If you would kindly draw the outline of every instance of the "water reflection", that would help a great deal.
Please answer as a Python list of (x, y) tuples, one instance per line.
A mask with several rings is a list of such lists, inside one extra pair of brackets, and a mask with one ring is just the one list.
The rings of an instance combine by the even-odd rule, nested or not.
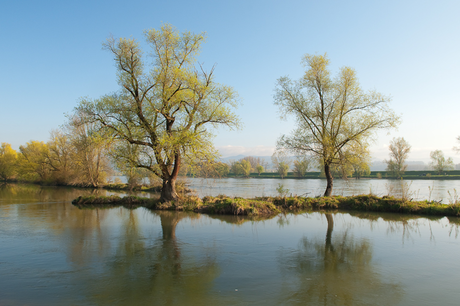
[[(85, 290), (88, 294), (88, 299), (98, 305), (123, 305), (127, 304), (138, 305), (148, 304), (153, 302), (157, 305), (194, 305), (219, 304), (230, 302), (228, 297), (218, 295), (213, 289), (214, 281), (220, 274), (220, 269), (216, 259), (217, 245), (212, 248), (201, 248), (197, 251), (197, 246), (188, 245), (186, 241), (179, 241), (176, 235), (176, 229), (181, 220), (186, 219), (190, 221), (200, 219), (201, 215), (192, 213), (165, 211), (151, 211), (143, 210), (143, 214), (159, 217), (161, 226), (161, 234), (156, 237), (146, 237), (141, 231), (138, 220), (139, 216), (134, 210), (121, 209), (119, 213), (123, 220), (114, 250), (104, 258), (103, 273), (97, 271)], [(251, 219), (241, 217), (225, 216), (215, 216), (220, 220), (234, 224), (241, 224)], [(95, 244), (108, 245), (107, 236), (98, 235)], [(81, 253), (92, 253), (90, 251)]]
[(458, 218), (424, 217), (407, 215), (358, 212), (321, 212), (279, 215), (270, 219), (252, 219), (241, 216), (207, 215), (167, 211), (150, 211), (143, 208), (78, 209), (70, 204), (70, 200), (81, 194), (82, 190), (31, 187), (1, 186), (0, 191), (0, 244), (2, 248), (0, 255), (0, 305), (126, 305), (149, 304), (161, 305), (184, 304), (188, 305), (219, 304), (245, 305), (250, 304), (269, 305), (288, 304), (335, 305), (388, 304), (415, 305), (437, 301), (441, 304), (448, 304), (457, 300), (455, 286), (460, 267), (456, 260), (460, 247), (458, 236), (460, 222)]
[(366, 305), (370, 304), (393, 305), (399, 301), (403, 292), (400, 284), (383, 282), (378, 272), (378, 267), (372, 263), (372, 243), (367, 239), (357, 239), (347, 230), (341, 234), (333, 236), (334, 222), (333, 214), (326, 213), (327, 227), (325, 240), (313, 239), (302, 237), (296, 250), (283, 250), (279, 256), (279, 261), (284, 280), (280, 303), (286, 303), (290, 305)]
[[(139, 225), (139, 214), (132, 210), (123, 210), (118, 211), (123, 220), (112, 250), (104, 256), (102, 267), (90, 273), (94, 276), (89, 276), (84, 291), (91, 302), (98, 305), (139, 305), (155, 303), (157, 305), (199, 304), (214, 300), (210, 291), (213, 281), (219, 274), (219, 268), (211, 251), (195, 258), (183, 250), (182, 244), (178, 242), (175, 234), (177, 225), (183, 218), (198, 218), (199, 215), (180, 212), (143, 212), (159, 217), (161, 224), (161, 235), (147, 237), (142, 231)], [(112, 241), (107, 235), (98, 235), (94, 237), (86, 237), (86, 240), (94, 239), (96, 245), (110, 245)], [(84, 249), (79, 254), (94, 253), (91, 245), (79, 244)]]

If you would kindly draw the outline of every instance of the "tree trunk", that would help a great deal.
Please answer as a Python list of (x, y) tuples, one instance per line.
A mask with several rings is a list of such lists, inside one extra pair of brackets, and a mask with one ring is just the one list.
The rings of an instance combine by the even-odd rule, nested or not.
[(163, 184), (161, 192), (160, 201), (162, 202), (166, 202), (173, 201), (178, 199), (178, 197), (175, 186), (176, 182), (176, 178), (171, 178), (167, 179), (163, 179)]
[(167, 167), (164, 167), (163, 172), (163, 183), (160, 200), (162, 202), (167, 202), (177, 200), (179, 198), (175, 188), (176, 180), (177, 179), (181, 163), (181, 158), (180, 153), (175, 153), (175, 159), (174, 166), (171, 174), (169, 175)]
[(333, 187), (333, 178), (330, 170), (330, 166), (329, 164), (325, 164), (324, 168), (325, 174), (327, 181), (327, 186), (325, 191), (324, 196), (331, 196)]
[(332, 242), (332, 233), (334, 225), (333, 218), (332, 214), (326, 213), (325, 216), (327, 220), (328, 225), (326, 237), (326, 251), (333, 251)]

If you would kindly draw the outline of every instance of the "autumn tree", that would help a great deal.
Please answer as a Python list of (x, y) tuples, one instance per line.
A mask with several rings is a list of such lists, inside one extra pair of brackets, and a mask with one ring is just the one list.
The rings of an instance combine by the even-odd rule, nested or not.
[(68, 136), (62, 130), (53, 130), (50, 134), (50, 139), (47, 144), (48, 150), (44, 150), (45, 161), (50, 171), (50, 178), (54, 183), (63, 185), (67, 184), (73, 180), (76, 171), (75, 158), (75, 151)]
[(114, 57), (120, 89), (117, 93), (94, 100), (83, 99), (77, 109), (83, 112), (94, 122), (98, 122), (106, 129), (112, 132), (116, 140), (128, 143), (136, 148), (137, 155), (132, 158), (131, 163), (137, 167), (147, 169), (162, 179), (161, 201), (168, 201), (178, 199), (175, 184), (181, 166), (184, 161), (189, 164), (206, 159), (213, 159), (218, 155), (212, 144), (212, 129), (219, 126), (237, 127), (240, 123), (237, 117), (231, 110), (237, 106), (237, 94), (231, 87), (219, 84), (214, 79), (214, 68), (207, 72), (200, 64), (196, 65), (196, 58), (205, 39), (204, 34), (195, 34), (188, 32), (180, 33), (173, 26), (165, 24), (158, 30), (152, 29), (144, 32), (147, 42), (151, 48), (150, 52), (152, 63), (145, 59), (137, 41), (133, 39), (123, 38), (117, 39), (109, 38), (104, 46)]
[(10, 179), (16, 174), (17, 158), (17, 152), (13, 149), (12, 148), (10, 144), (6, 143), (2, 143), (0, 149), (0, 177), (2, 180), (6, 180)]
[(50, 179), (51, 171), (47, 158), (49, 154), (49, 149), (48, 145), (43, 142), (35, 141), (30, 141), (24, 146), (19, 146), (20, 153), (18, 157), (18, 171), (21, 179), (28, 181), (36, 181), (45, 182)]
[(385, 160), (385, 163), (387, 163), (387, 168), (386, 170), (390, 172), (393, 177), (400, 178), (405, 171), (407, 167), (405, 163), (408, 157), (411, 147), (407, 141), (404, 138), (400, 137), (398, 138), (394, 138), (390, 143), (389, 149), (390, 151), (390, 160)]
[(444, 154), (441, 150), (436, 150), (431, 152), (430, 153), (431, 162), (430, 165), (438, 174), (442, 174), (443, 171), (448, 170), (452, 170), (454, 167), (453, 159), (449, 157), (449, 158), (445, 159)]
[(328, 67), (329, 60), (326, 55), (305, 55), (303, 60), (306, 70), (303, 78), (297, 81), (293, 81), (287, 77), (278, 78), (274, 99), (274, 103), (279, 106), (281, 118), (286, 119), (291, 116), (295, 118), (297, 127), (291, 134), (282, 136), (278, 142), (278, 147), (284, 148), (297, 155), (312, 154), (322, 164), (327, 181), (327, 186), (323, 196), (330, 196), (333, 188), (333, 177), (331, 173), (331, 166), (340, 163), (340, 154), (352, 147), (367, 147), (370, 140), (377, 130), (392, 128), (398, 124), (398, 118), (388, 105), (391, 99), (375, 91), (364, 92), (360, 87), (355, 70), (349, 67), (342, 67), (335, 78), (331, 77)]

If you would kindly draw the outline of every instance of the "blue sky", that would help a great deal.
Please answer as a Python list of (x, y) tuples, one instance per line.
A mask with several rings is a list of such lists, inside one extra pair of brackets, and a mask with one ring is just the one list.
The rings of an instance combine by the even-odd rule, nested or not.
[(273, 92), (277, 78), (284, 76), (299, 79), (303, 73), (301, 58), (306, 53), (328, 54), (333, 74), (342, 66), (350, 66), (356, 69), (363, 89), (374, 89), (392, 97), (391, 107), (402, 117), (402, 123), (397, 131), (378, 134), (372, 149), (374, 159), (381, 160), (388, 157), (388, 142), (394, 137), (404, 137), (412, 146), (411, 160), (429, 161), (429, 151), (439, 149), (459, 163), (460, 159), (452, 150), (460, 131), (459, 115), (460, 27), (460, 1), (44, 1), (1, 1), (0, 8), (1, 67), (0, 72), (0, 142), (11, 143), (14, 149), (31, 140), (48, 140), (50, 131), (65, 122), (64, 113), (69, 113), (82, 97), (95, 98), (117, 90), (115, 68), (110, 54), (102, 49), (102, 44), (109, 35), (117, 37), (133, 37), (145, 45), (143, 30), (151, 28), (159, 28), (162, 23), (170, 23), (181, 31), (207, 32), (207, 39), (199, 59), (208, 70), (216, 63), (216, 81), (235, 87), (243, 103), (236, 111), (245, 125), (241, 131), (217, 130), (215, 143), (224, 157), (232, 155), (271, 155), (278, 137), (293, 130), (292, 122), (279, 120), (278, 109), (273, 104)]

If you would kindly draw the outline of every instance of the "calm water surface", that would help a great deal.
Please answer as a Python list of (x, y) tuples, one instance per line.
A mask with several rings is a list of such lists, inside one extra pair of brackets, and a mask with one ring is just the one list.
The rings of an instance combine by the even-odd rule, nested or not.
[(76, 196), (92, 192), (84, 189), (50, 188), (22, 185), (2, 185), (0, 191), (0, 305), (356, 305), (458, 305), (460, 298), (458, 287), (460, 271), (460, 255), (459, 218), (424, 218), (404, 215), (364, 213), (309, 213), (280, 215), (267, 219), (254, 219), (232, 216), (205, 215), (179, 212), (151, 211), (141, 208), (130, 210), (123, 208), (101, 209), (78, 209), (69, 203)]
[[(333, 194), (347, 196), (372, 193), (381, 196), (391, 194), (400, 198), (404, 193), (405, 197), (421, 200), (427, 199), (439, 201), (441, 200), (447, 204), (452, 201), (459, 200), (456, 192), (460, 193), (460, 180), (419, 180), (407, 181), (380, 179), (351, 179), (347, 180), (338, 179), (334, 180)], [(289, 193), (295, 195), (319, 196), (323, 194), (326, 188), (326, 179), (260, 179), (250, 178), (246, 179), (240, 178), (205, 179), (199, 178), (187, 178), (185, 180), (189, 187), (196, 190), (200, 197), (211, 195), (215, 196), (222, 194), (233, 196), (245, 197), (266, 196), (274, 196), (278, 194), (276, 190), (281, 183), (285, 188), (289, 189)]]

